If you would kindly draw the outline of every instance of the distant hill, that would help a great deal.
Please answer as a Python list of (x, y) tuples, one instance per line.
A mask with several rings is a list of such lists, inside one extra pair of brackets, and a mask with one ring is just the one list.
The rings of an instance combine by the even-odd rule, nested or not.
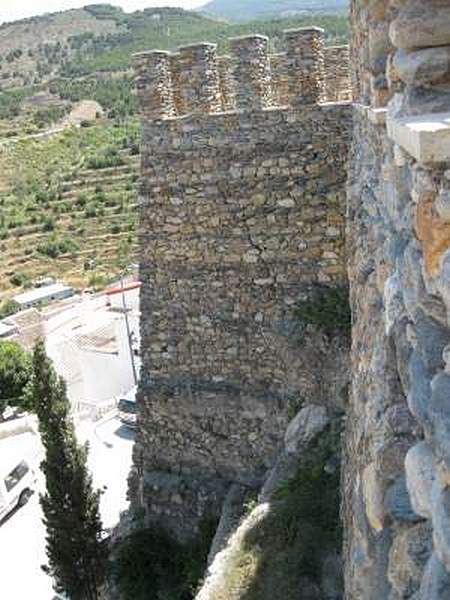
[(107, 54), (108, 58), (92, 65), (94, 69), (99, 66), (101, 70), (117, 70), (129, 65), (132, 52), (155, 45), (170, 46), (178, 42), (187, 43), (207, 32), (210, 25), (217, 20), (199, 14), (171, 8), (150, 9), (129, 14), (116, 7), (106, 4), (94, 4), (83, 8), (45, 15), (0, 25), (0, 89), (41, 84), (59, 74), (75, 75), (82, 71), (90, 71), (85, 62)]
[[(335, 12), (346, 7), (347, 0), (212, 0), (205, 8), (211, 15), (174, 8), (156, 8), (127, 14), (119, 8), (106, 4), (94, 4), (80, 9), (45, 15), (11, 23), (0, 25), (0, 90), (40, 85), (60, 76), (75, 77), (96, 72), (107, 72), (125, 70), (131, 65), (131, 53), (151, 48), (171, 49), (183, 44), (206, 40), (218, 42), (224, 50), (227, 37), (253, 32), (264, 33), (271, 36), (277, 45), (281, 27), (298, 26), (309, 24), (312, 17), (316, 23), (325, 27), (330, 43), (344, 40), (347, 34), (347, 25), (344, 16), (319, 21), (321, 11)], [(216, 17), (258, 18), (258, 21), (232, 24)], [(273, 21), (273, 16), (286, 18), (283, 23)]]
[(343, 13), (348, 10), (349, 0), (212, 0), (200, 9), (202, 13), (235, 21), (241, 21), (261, 18), (278, 17), (284, 17), (296, 15), (306, 15), (322, 13), (332, 14), (337, 13)]
[[(132, 53), (153, 48), (174, 49), (180, 45), (203, 41), (218, 42), (220, 52), (228, 51), (226, 38), (251, 33), (261, 33), (270, 37), (273, 50), (283, 49), (282, 29), (312, 25), (317, 25), (325, 28), (328, 45), (347, 41), (348, 23), (345, 15), (311, 14), (243, 21), (237, 23), (176, 8), (158, 8), (128, 13), (107, 4), (96, 4), (80, 9), (45, 15), (0, 26), (0, 121), (14, 119), (24, 112), (40, 114), (30, 120), (41, 126), (61, 118), (71, 107), (71, 103), (86, 99), (98, 101), (109, 116), (127, 116), (135, 110), (135, 101), (131, 93), (132, 80), (131, 59)], [(277, 0), (281, 5), (290, 6), (295, 0)], [(17, 123), (9, 123), (11, 132), (20, 128)], [(273, 0), (259, 0), (262, 8)], [(232, 4), (238, 0), (225, 0)]]
[(98, 19), (95, 14), (85, 9), (60, 12), (0, 25), (0, 85), (2, 89), (38, 83), (57, 71), (62, 63), (71, 59), (75, 54), (81, 42), (96, 37), (119, 33), (123, 28), (118, 20), (111, 18)]

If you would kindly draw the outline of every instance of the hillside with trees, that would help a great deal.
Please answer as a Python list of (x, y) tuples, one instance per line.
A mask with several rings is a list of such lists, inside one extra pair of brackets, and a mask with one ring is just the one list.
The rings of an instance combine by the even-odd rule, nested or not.
[[(325, 28), (327, 44), (345, 43), (348, 33), (347, 18), (342, 15), (296, 15), (282, 18), (233, 23), (174, 8), (160, 8), (128, 13), (109, 5), (92, 5), (82, 9), (47, 15), (0, 26), (0, 104), (0, 247), (3, 259), (0, 268), (0, 290), (8, 295), (32, 284), (33, 278), (49, 275), (63, 278), (76, 287), (102, 286), (117, 275), (117, 259), (133, 261), (136, 256), (136, 205), (139, 162), (137, 104), (133, 89), (132, 53), (154, 48), (175, 49), (180, 45), (203, 41), (217, 42), (220, 52), (228, 52), (227, 38), (252, 33), (269, 35), (273, 52), (283, 48), (283, 29), (315, 25)], [(73, 107), (83, 100), (95, 100), (100, 106), (99, 118), (48, 136), (44, 132), (59, 130)]]

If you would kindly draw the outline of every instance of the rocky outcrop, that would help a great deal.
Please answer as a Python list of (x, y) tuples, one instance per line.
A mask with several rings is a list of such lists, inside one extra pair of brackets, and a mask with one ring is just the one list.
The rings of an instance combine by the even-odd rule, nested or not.
[[(333, 538), (334, 542), (330, 544), (325, 532), (326, 528), (339, 528), (339, 494), (329, 494), (327, 501), (334, 499), (334, 507), (327, 503), (329, 512), (328, 519), (315, 523), (302, 505), (302, 494), (323, 494), (324, 487), (338, 493), (339, 481), (339, 416), (332, 409), (317, 405), (308, 405), (299, 412), (291, 422), (286, 433), (284, 446), (258, 497), (257, 505), (244, 517), (224, 548), (215, 557), (207, 572), (205, 581), (195, 600), (272, 600), (276, 597), (285, 597), (294, 599), (335, 600), (342, 597), (342, 571), (340, 534)], [(322, 536), (323, 546), (318, 554), (311, 544), (307, 528), (312, 528), (313, 534), (317, 539)], [(315, 481), (308, 478), (312, 471), (317, 475)]]

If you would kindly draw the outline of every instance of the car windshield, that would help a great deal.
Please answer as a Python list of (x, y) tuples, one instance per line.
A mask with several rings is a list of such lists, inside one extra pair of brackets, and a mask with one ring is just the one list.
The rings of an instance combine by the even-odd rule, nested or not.
[(6, 489), (8, 492), (14, 488), (17, 484), (26, 474), (30, 470), (26, 462), (22, 460), (22, 462), (18, 464), (4, 480)]
[(122, 399), (121, 399), (118, 406), (119, 410), (126, 413), (136, 414), (137, 411), (136, 402), (130, 400)]

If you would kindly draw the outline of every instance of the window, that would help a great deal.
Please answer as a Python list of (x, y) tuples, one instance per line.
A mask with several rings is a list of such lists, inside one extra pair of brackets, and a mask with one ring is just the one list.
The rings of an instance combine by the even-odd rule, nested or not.
[(4, 480), (6, 489), (9, 493), (19, 482), (28, 472), (29, 468), (26, 462), (24, 461), (20, 462), (15, 468)]

